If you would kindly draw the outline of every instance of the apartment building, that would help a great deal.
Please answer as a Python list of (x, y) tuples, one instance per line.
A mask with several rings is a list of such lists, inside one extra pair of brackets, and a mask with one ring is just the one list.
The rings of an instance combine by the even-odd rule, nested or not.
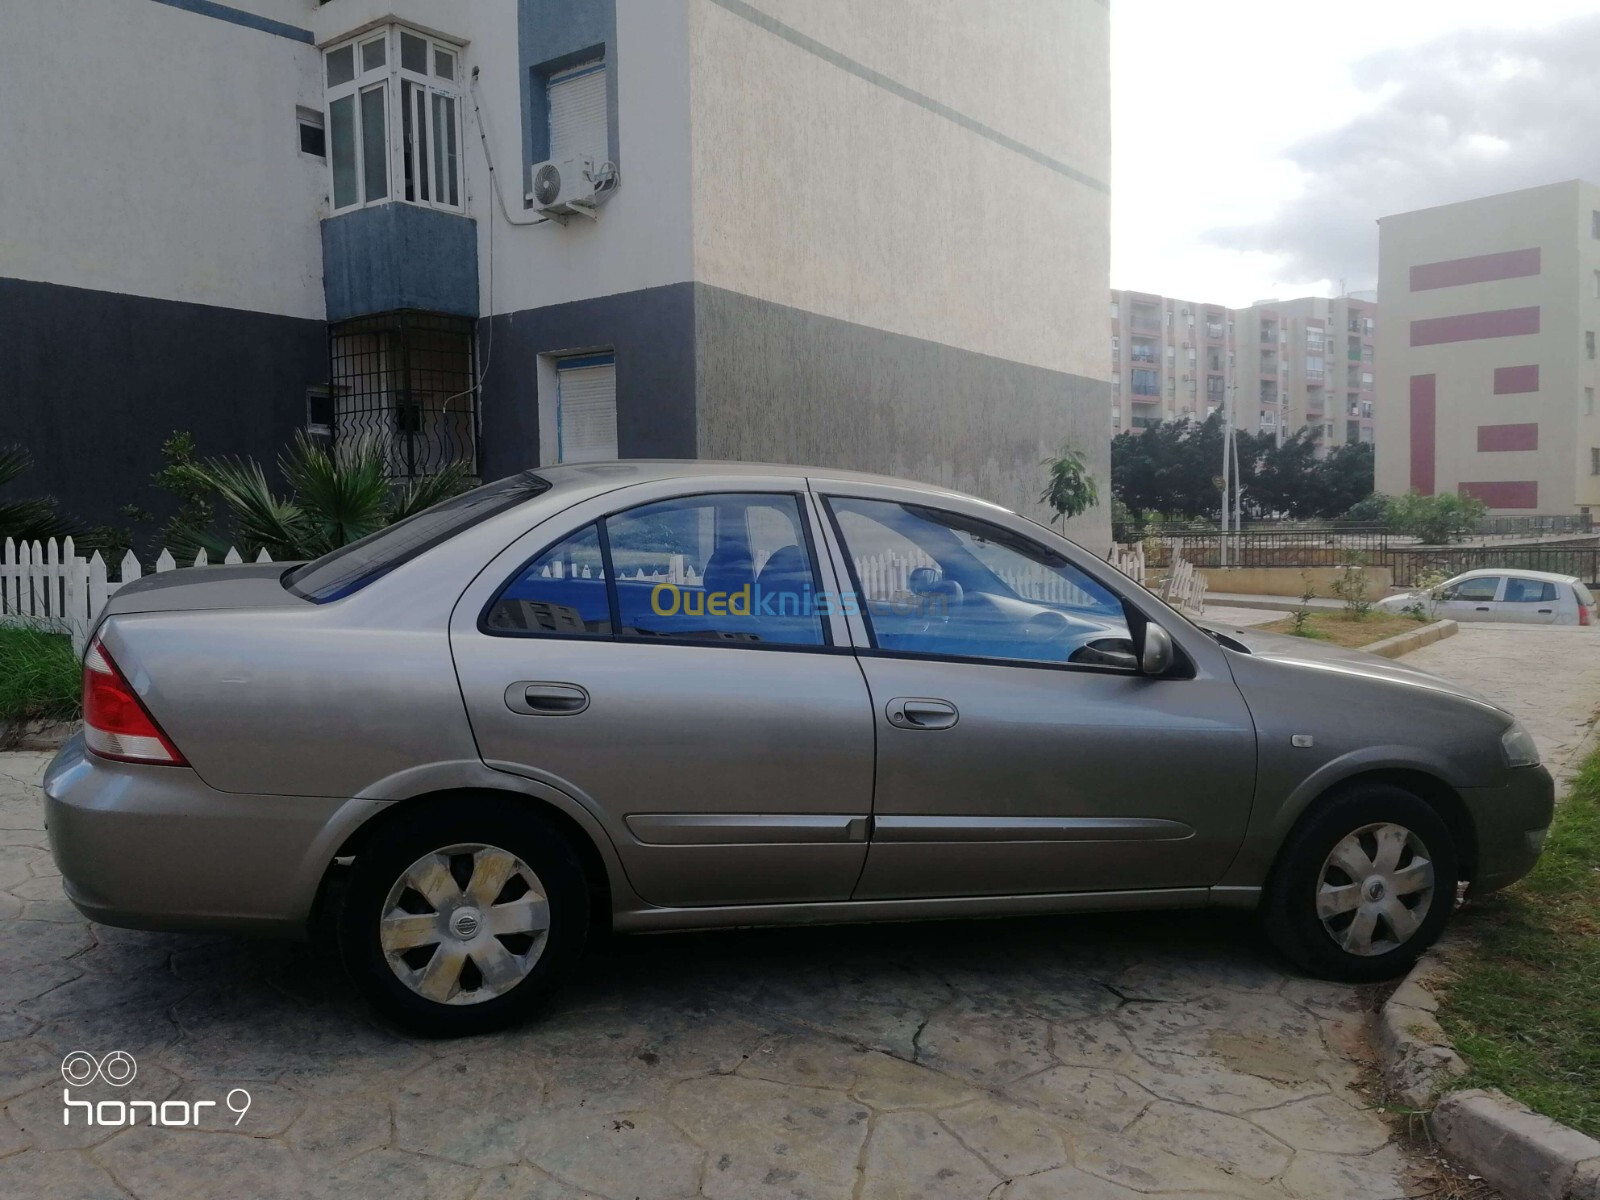
[[(1110, 392), (1098, 326), (1109, 272), (1108, 12), (1099, 0), (1014, 0), (1003, 7), (891, 0), (857, 5), (764, 0), (79, 0), (14, 6), (0, 50), (0, 154), (16, 165), (0, 185), (1, 441), (24, 443), (39, 463), (29, 482), (87, 521), (109, 520), (129, 500), (147, 504), (163, 438), (183, 428), (206, 454), (247, 454), (270, 463), (298, 428), (338, 441), (366, 434), (383, 440), (397, 479), (463, 460), (484, 478), (543, 464), (639, 456), (763, 459), (885, 471), (956, 486), (1038, 514), (1039, 460), (1071, 440), (1104, 476)], [(1074, 527), (1096, 545), (1108, 536), (1103, 506)], [(1004, 200), (968, 183), (1004, 179)]]
[(1600, 418), (1595, 411), (1597, 333), (1600, 329), (1600, 187), (1574, 180), (1385, 217), (1380, 220), (1380, 301), (1386, 314), (1379, 347), (1380, 388), (1392, 401), (1381, 406), (1376, 471), (1379, 491), (1457, 492), (1479, 497), (1494, 511), (1546, 514), (1587, 512), (1600, 505)]
[(1113, 401), (1113, 431), (1143, 429), (1160, 420), (1206, 419), (1231, 395), (1237, 427), (1282, 436), (1308, 426), (1317, 427), (1322, 446), (1373, 441), (1375, 425), (1375, 362), (1376, 300), (1364, 297), (1310, 298), (1260, 302), (1242, 310), (1132, 291), (1113, 291), (1111, 304)]

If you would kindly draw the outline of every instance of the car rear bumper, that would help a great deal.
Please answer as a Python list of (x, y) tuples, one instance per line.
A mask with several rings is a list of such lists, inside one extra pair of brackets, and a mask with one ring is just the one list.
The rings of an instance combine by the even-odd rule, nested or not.
[(324, 873), (346, 837), (385, 803), (337, 798), (247, 795), (216, 791), (186, 767), (134, 765), (101, 759), (86, 752), (80, 734), (61, 748), (44, 779), (46, 825), (68, 898), (86, 917), (101, 923), (140, 929), (253, 931), (281, 935), (303, 935)]
[(1538, 861), (1554, 810), (1554, 787), (1552, 777), (1543, 766), (1508, 770), (1506, 784), (1495, 788), (1463, 789), (1461, 795), (1471, 817), (1476, 834), (1477, 860), (1471, 891), (1476, 896), (1504, 888), (1527, 874)]

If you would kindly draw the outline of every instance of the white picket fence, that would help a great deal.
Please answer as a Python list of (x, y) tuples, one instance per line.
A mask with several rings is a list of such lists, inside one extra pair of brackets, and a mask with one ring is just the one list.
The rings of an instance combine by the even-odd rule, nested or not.
[(1107, 561), (1129, 578), (1142, 585), (1145, 583), (1146, 561), (1143, 543), (1136, 543), (1130, 546), (1113, 544), (1107, 556)]
[[(59, 541), (51, 540), (18, 543), (8, 537), (0, 551), (0, 623), (26, 623), (70, 633), (75, 647), (81, 650), (89, 632), (108, 598), (124, 585), (148, 573), (130, 550), (118, 566), (118, 579), (111, 580), (106, 563), (98, 551), (87, 558), (78, 555), (71, 537)], [(164, 548), (155, 560), (151, 573), (164, 573), (178, 568), (176, 559)], [(238, 550), (230, 548), (223, 560), (226, 565), (243, 562)], [(202, 549), (192, 563), (197, 567), (210, 565), (207, 553)], [(258, 562), (271, 561), (264, 550), (256, 557)]]
[(1186, 560), (1177, 558), (1159, 583), (1156, 591), (1162, 598), (1175, 607), (1203, 615), (1206, 596), (1206, 580), (1202, 573)]

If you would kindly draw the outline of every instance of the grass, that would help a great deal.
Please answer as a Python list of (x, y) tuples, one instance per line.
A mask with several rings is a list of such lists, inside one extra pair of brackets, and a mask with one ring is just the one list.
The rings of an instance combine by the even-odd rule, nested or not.
[[(1316, 610), (1310, 613), (1306, 621), (1306, 631), (1298, 635), (1331, 642), (1344, 647), (1360, 647), (1391, 636), (1418, 628), (1418, 621), (1411, 616), (1372, 612), (1363, 620), (1351, 620), (1343, 610), (1331, 611)], [(1287, 618), (1256, 627), (1267, 632), (1293, 634), (1293, 618)]]
[(1541, 1113), (1594, 1136), (1600, 1136), (1600, 750), (1586, 760), (1557, 811), (1542, 858), (1533, 872), (1516, 886), (1462, 910), (1463, 927), (1472, 937), (1462, 956), (1450, 959), (1460, 976), (1441, 1007), (1440, 1020), (1473, 1072), (1460, 1086), (1498, 1088)]
[(81, 683), (81, 665), (67, 635), (30, 628), (0, 626), (0, 722), (15, 722), (38, 719), (63, 720), (76, 718), (79, 712)]

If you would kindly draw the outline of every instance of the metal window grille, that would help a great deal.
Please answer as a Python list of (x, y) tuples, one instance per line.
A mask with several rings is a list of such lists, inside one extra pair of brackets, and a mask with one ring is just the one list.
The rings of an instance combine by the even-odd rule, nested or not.
[(436, 473), (450, 463), (463, 462), (474, 475), (478, 469), (479, 413), (473, 349), (474, 322), (468, 318), (404, 310), (339, 322), (329, 327), (330, 375), (333, 394), (332, 433), (334, 444), (365, 437), (376, 438), (384, 446), (393, 478), (409, 480)]

